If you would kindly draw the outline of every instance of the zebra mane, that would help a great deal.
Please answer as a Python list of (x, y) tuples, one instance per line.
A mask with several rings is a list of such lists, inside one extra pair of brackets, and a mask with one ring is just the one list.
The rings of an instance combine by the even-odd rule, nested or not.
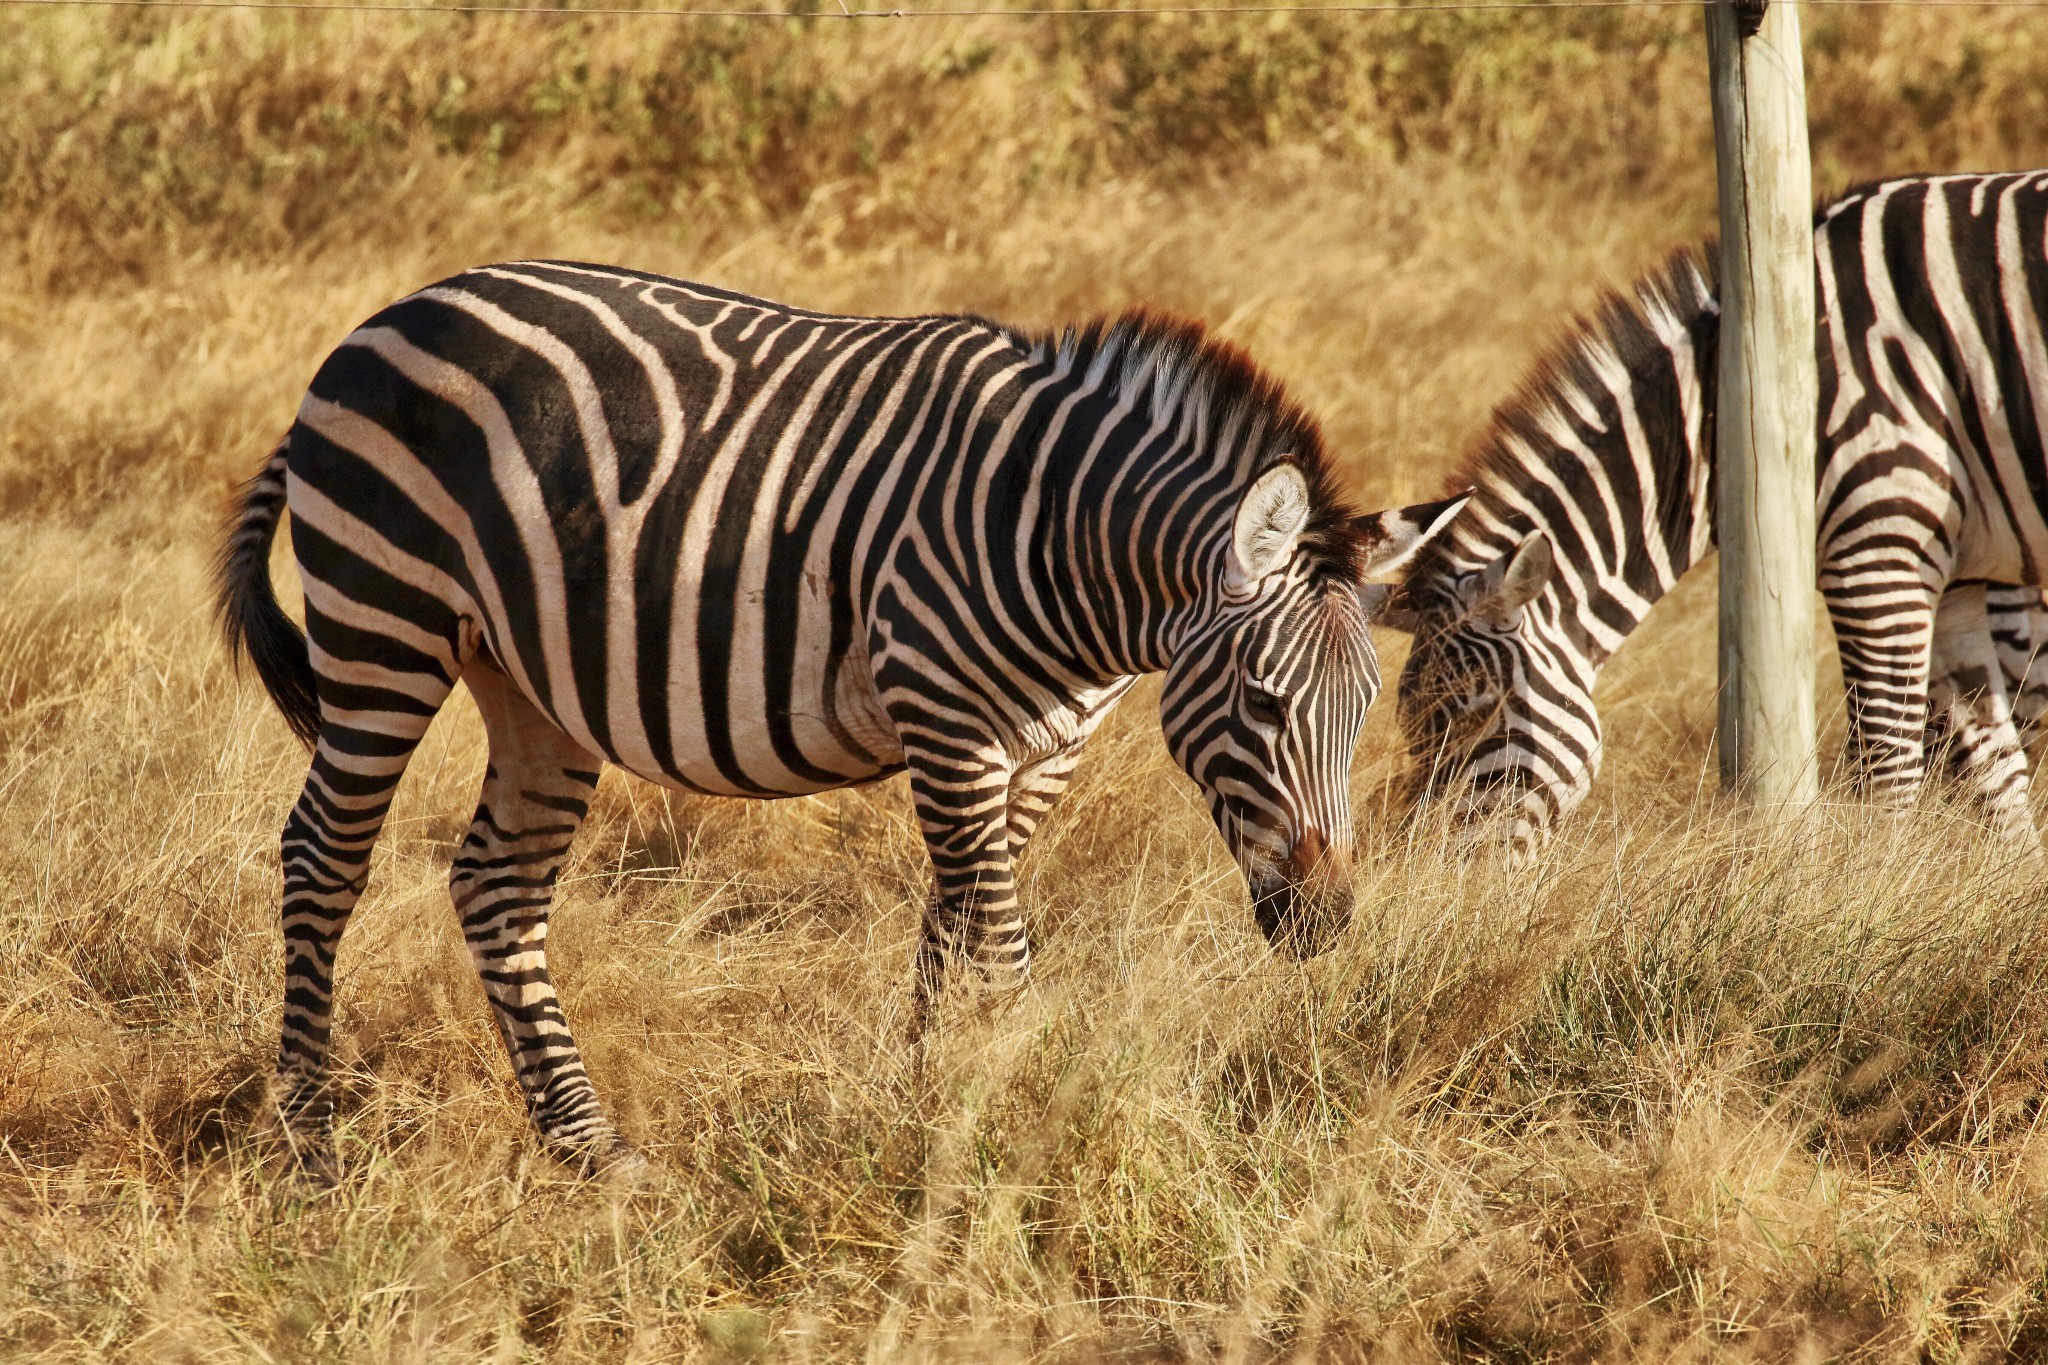
[[(1698, 327), (1704, 319), (1718, 319), (1716, 248), (1711, 238), (1700, 247), (1675, 249), (1661, 264), (1639, 277), (1627, 291), (1608, 290), (1589, 313), (1576, 315), (1562, 337), (1545, 350), (1511, 395), (1495, 409), (1487, 428), (1445, 484), (1447, 492), (1476, 487), (1484, 500), (1490, 491), (1529, 483), (1528, 452), (1554, 448), (1559, 426), (1584, 428), (1599, 410), (1612, 374), (1638, 375), (1668, 360), (1669, 349), (1662, 337)], [(1451, 552), (1447, 536), (1424, 554), (1426, 561)], [(1658, 452), (1663, 458), (1685, 458), (1683, 450)], [(1712, 336), (1697, 338), (1712, 345)]]
[(1040, 339), (1039, 347), (1077, 370), (1114, 366), (1113, 392), (1136, 402), (1155, 422), (1168, 423), (1175, 415), (1196, 411), (1212, 435), (1242, 423), (1244, 445), (1254, 456), (1237, 471), (1243, 487), (1276, 464), (1291, 463), (1302, 471), (1309, 487), (1311, 512), (1300, 543), (1323, 568), (1359, 578), (1369, 543), (1355, 525), (1362, 515), (1347, 493), (1329, 455), (1318, 421), (1240, 346), (1212, 335), (1200, 321), (1142, 306)]

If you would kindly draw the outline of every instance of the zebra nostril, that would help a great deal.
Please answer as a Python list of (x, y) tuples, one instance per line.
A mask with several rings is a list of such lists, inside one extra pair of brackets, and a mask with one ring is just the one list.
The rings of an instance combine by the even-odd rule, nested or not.
[(1313, 874), (1323, 865), (1329, 854), (1328, 840), (1320, 830), (1310, 828), (1305, 830), (1294, 841), (1290, 848), (1287, 862), (1289, 874), (1296, 880), (1304, 880)]
[(1349, 881), (1350, 853), (1348, 846), (1333, 843), (1323, 830), (1311, 828), (1302, 832), (1290, 846), (1285, 866), (1290, 877), (1297, 882), (1306, 882), (1312, 879), (1325, 882)]

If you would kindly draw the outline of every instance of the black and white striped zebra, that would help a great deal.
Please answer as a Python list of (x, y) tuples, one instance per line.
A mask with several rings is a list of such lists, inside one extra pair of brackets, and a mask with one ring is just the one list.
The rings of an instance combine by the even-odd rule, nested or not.
[[(547, 975), (545, 941), (553, 884), (606, 762), (684, 792), (776, 798), (841, 788), (905, 769), (937, 879), (917, 958), (915, 1028), (951, 964), (999, 985), (1022, 979), (1029, 956), (1012, 864), (1068, 782), (1084, 742), (1139, 674), (1165, 671), (1162, 728), (1248, 878), (1259, 926), (1284, 950), (1316, 951), (1350, 911), (1349, 761), (1379, 682), (1366, 621), (1385, 596), (1366, 576), (1392, 571), (1454, 515), (1463, 498), (1366, 517), (1339, 494), (1315, 424), (1240, 354), (1185, 323), (1139, 314), (1036, 340), (973, 317), (831, 317), (633, 271), (551, 261), (470, 270), (391, 305), (354, 331), (321, 366), (288, 435), (253, 482), (223, 557), (222, 607), (231, 644), (247, 649), (273, 698), (315, 754), (284, 834), (286, 980), (278, 1105), (307, 1159), (326, 1162), (333, 1104), (327, 1083), (334, 955), (389, 802), (412, 750), (459, 678), (479, 705), (491, 745), (481, 802), (450, 876), (457, 911), (538, 1129), (554, 1151), (586, 1165), (626, 1152), (593, 1091)], [(306, 604), (306, 637), (278, 609), (266, 571), (269, 544), (288, 505)]]
[[(1929, 731), (1953, 738), (1955, 766), (2004, 836), (2034, 846), (2024, 754), (2013, 723), (2016, 692), (2031, 720), (2041, 712), (2041, 588), (2048, 585), (2048, 348), (2048, 173), (1901, 178), (1854, 190), (1816, 214), (1819, 582), (1835, 629), (1848, 696), (1851, 768), (1878, 799), (1903, 805), (1921, 788)], [(1497, 413), (1490, 432), (1457, 478), (1479, 490), (1454, 532), (1416, 560), (1389, 619), (1416, 632), (1398, 694), (1423, 800), (1448, 799), (1461, 825), (1493, 827), (1514, 856), (1526, 856), (1585, 795), (1600, 762), (1602, 736), (1592, 694), (1599, 669), (1661, 596), (1711, 548), (1717, 307), (1708, 265), (1682, 252), (1623, 297), (1610, 297)]]

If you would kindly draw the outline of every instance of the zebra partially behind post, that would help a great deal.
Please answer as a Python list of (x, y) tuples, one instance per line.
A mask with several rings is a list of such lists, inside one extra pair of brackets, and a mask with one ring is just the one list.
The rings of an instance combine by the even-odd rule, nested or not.
[[(1820, 582), (1837, 638), (1848, 697), (1851, 767), (1880, 801), (1903, 806), (1921, 789), (1929, 733), (1949, 739), (1955, 768), (2005, 838), (2037, 851), (2016, 720), (2041, 715), (2042, 592), (2048, 572), (2048, 172), (1894, 179), (1853, 191), (1816, 214)], [(1564, 340), (1509, 403), (1456, 481), (1478, 486), (1470, 512), (1413, 564), (1387, 620), (1416, 634), (1398, 689), (1421, 801), (1446, 801), (1467, 830), (1493, 829), (1513, 857), (1526, 857), (1585, 795), (1598, 768), (1603, 740), (1592, 689), (1600, 668), (1654, 605), (1712, 546), (1714, 387), (1719, 316), (1708, 263), (1683, 251)]]
[[(1012, 865), (1066, 785), (1085, 741), (1139, 674), (1165, 671), (1161, 726), (1248, 880), (1258, 925), (1284, 951), (1316, 952), (1350, 914), (1350, 760), (1379, 681), (1367, 624), (1385, 594), (1368, 579), (1393, 572), (1456, 514), (1464, 498), (1362, 516), (1340, 495), (1316, 425), (1241, 354), (1189, 324), (1140, 313), (1038, 339), (971, 317), (831, 317), (619, 268), (527, 261), (469, 271), (396, 302), (354, 331), (321, 366), (288, 434), (253, 481), (222, 556), (221, 608), (231, 647), (245, 649), (287, 721), (314, 748), (310, 775), (283, 831), (285, 998), (276, 1101), (293, 1148), (316, 1170), (332, 1163), (329, 1055), (335, 952), (405, 763), (459, 678), (477, 700), (491, 747), (480, 804), (451, 869), (453, 899), (536, 1127), (554, 1152), (589, 1168), (632, 1157), (599, 1104), (549, 980), (544, 946), (554, 883), (606, 762), (681, 791), (772, 798), (831, 790), (905, 770), (937, 879), (916, 958), (914, 1029), (952, 966), (1002, 985), (1022, 979), (1030, 956)], [(279, 610), (268, 576), (268, 548), (288, 506), (306, 605), (306, 635)]]

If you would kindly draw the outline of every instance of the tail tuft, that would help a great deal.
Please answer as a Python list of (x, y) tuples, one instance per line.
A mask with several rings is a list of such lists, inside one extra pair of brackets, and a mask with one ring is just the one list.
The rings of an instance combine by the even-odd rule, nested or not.
[(218, 615), (228, 648), (237, 665), (246, 653), (269, 695), (294, 733), (310, 747), (317, 739), (320, 717), (314, 675), (305, 635), (278, 605), (269, 574), (269, 553), (286, 506), (286, 439), (273, 451), (258, 474), (244, 486), (238, 512), (229, 523), (217, 563)]

